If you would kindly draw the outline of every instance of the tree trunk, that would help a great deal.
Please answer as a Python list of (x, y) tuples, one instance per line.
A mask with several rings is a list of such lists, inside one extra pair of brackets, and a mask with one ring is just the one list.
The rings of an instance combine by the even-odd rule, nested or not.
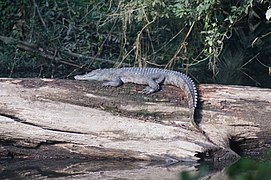
[(241, 155), (263, 155), (263, 149), (270, 146), (271, 128), (270, 123), (271, 97), (271, 90), (251, 87), (212, 85), (199, 85), (199, 105), (196, 112), (196, 118), (200, 126), (204, 130), (205, 134), (196, 130), (190, 123), (187, 101), (182, 90), (172, 86), (162, 86), (162, 91), (149, 95), (144, 95), (139, 92), (145, 86), (132, 84), (126, 84), (118, 88), (103, 88), (99, 82), (88, 82), (69, 80), (32, 79), (0, 79), (0, 157), (44, 159), (49, 158), (63, 159), (67, 158), (100, 159), (109, 159), (163, 161), (170, 163), (182, 161), (195, 161), (201, 159), (219, 161), (225, 160), (234, 160), (239, 157), (235, 152)]

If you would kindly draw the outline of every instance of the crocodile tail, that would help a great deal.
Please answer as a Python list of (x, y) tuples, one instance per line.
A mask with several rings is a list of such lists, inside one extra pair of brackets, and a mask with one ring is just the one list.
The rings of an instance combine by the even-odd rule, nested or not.
[(164, 83), (174, 85), (178, 87), (184, 91), (186, 96), (188, 100), (188, 106), (190, 110), (189, 117), (190, 115), (191, 122), (193, 126), (197, 128), (198, 126), (194, 118), (195, 113), (195, 109), (197, 105), (197, 92), (196, 87), (194, 83), (191, 79), (191, 78), (184, 74), (176, 71), (171, 71), (171, 75), (169, 75), (167, 79), (168, 81)]
[(184, 91), (188, 99), (188, 105), (190, 109), (195, 109), (197, 105), (197, 90), (195, 85), (191, 78), (184, 74), (179, 72), (173, 71), (173, 75), (171, 77), (170, 75), (169, 82), (167, 83), (174, 85), (178, 87)]
[(191, 78), (185, 75), (186, 74), (181, 74), (182, 77), (186, 83), (186, 85), (185, 92), (188, 98), (188, 102), (190, 110), (190, 118), (193, 126), (197, 128), (198, 130), (199, 128), (197, 122), (196, 124), (195, 115), (195, 109), (197, 106), (197, 99), (198, 95), (197, 94), (197, 90), (195, 85)]

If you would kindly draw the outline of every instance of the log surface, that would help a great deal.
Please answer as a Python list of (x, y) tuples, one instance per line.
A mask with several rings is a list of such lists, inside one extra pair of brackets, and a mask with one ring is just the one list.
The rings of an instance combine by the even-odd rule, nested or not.
[(194, 129), (190, 122), (186, 99), (182, 90), (172, 86), (163, 86), (161, 91), (147, 96), (140, 93), (144, 86), (132, 84), (127, 84), (118, 88), (101, 88), (100, 83), (69, 80), (31, 79), (0, 79), (0, 157), (43, 159), (50, 158), (63, 159), (67, 158), (98, 159), (115, 159), (161, 161), (169, 163), (181, 161), (195, 161), (200, 159), (220, 161), (224, 159), (235, 160), (238, 156), (233, 150), (239, 154), (246, 155), (262, 154), (264, 148), (270, 147), (271, 127), (270, 128), (271, 90), (251, 87), (212, 85), (199, 85), (199, 106), (196, 113), (197, 120), (201, 128), (205, 131), (205, 135)]

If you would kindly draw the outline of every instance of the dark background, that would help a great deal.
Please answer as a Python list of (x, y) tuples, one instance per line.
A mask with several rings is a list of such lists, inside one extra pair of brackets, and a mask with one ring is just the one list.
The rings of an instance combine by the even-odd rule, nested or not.
[(192, 0), (188, 3), (184, 0), (131, 1), (81, 0), (67, 1), (44, 0), (40, 1), (22, 0), (17, 1), (7, 0), (0, 0), (0, 77), (13, 77), (71, 78), (75, 75), (98, 68), (138, 66), (145, 67), (155, 67), (172, 69), (186, 73), (197, 83), (212, 83), (255, 86), (271, 88), (271, 21), (267, 21), (265, 14), (270, 4), (268, 0), (259, 2), (254, 1), (250, 2), (233, 0), (203, 2), (198, 0)]

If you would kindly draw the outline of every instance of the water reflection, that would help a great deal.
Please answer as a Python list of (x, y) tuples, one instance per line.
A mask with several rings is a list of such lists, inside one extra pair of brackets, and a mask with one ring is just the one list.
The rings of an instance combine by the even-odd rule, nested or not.
[(215, 167), (210, 164), (201, 165), (195, 162), (184, 162), (172, 165), (167, 165), (160, 163), (121, 161), (87, 161), (78, 159), (54, 160), (56, 159), (42, 160), (11, 159), (13, 160), (4, 160), (0, 161), (1, 166), (0, 173), (0, 179), (166, 179), (175, 180), (180, 179), (181, 175), (181, 172), (188, 172), (190, 176), (199, 176), (203, 178), (218, 177), (222, 178), (226, 176), (223, 169)]

